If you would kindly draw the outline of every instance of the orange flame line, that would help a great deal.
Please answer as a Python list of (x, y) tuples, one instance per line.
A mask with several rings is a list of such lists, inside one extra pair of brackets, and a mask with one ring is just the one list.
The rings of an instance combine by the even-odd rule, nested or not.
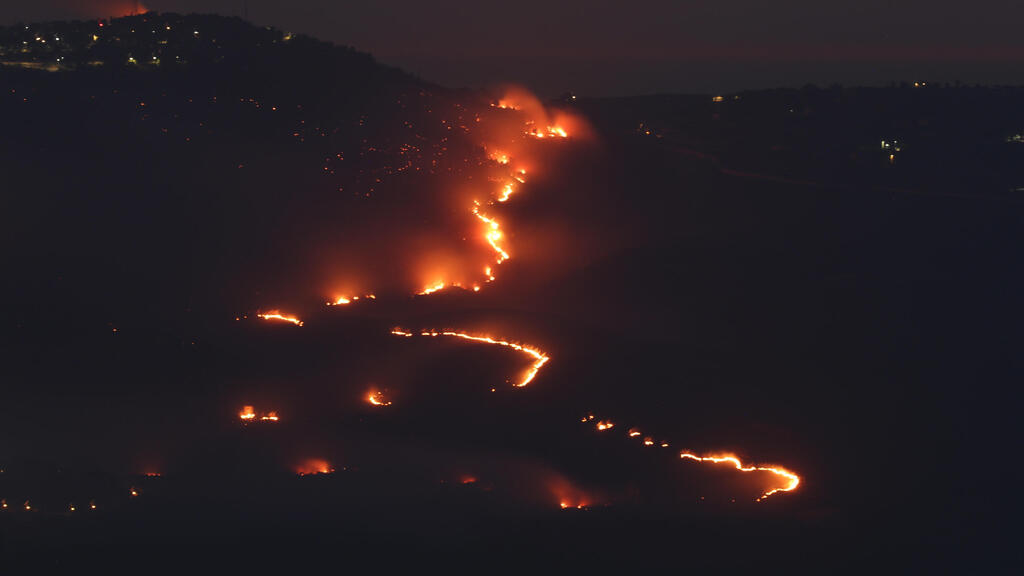
[[(473, 341), (504, 346), (528, 354), (535, 360), (526, 374), (519, 383), (515, 384), (516, 387), (525, 387), (534, 379), (539, 371), (551, 358), (536, 348), (507, 341), (495, 339), (488, 336), (476, 336), (465, 333), (450, 331), (439, 332), (435, 331), (421, 331), (419, 335), (432, 337), (443, 336), (455, 337)], [(391, 331), (391, 334), (408, 337), (414, 334), (397, 328)]]
[(277, 320), (289, 322), (294, 324), (297, 326), (303, 326), (303, 322), (295, 317), (289, 316), (285, 316), (275, 310), (265, 313), (257, 314), (257, 317), (266, 320)]
[[(795, 490), (802, 481), (798, 475), (784, 468), (776, 466), (744, 466), (737, 456), (730, 454), (700, 456), (684, 451), (679, 454), (680, 459), (687, 459), (699, 462), (716, 464), (723, 463), (730, 463), (738, 470), (742, 472), (752, 472), (756, 471), (769, 472), (787, 480), (786, 485), (766, 491), (755, 500), (759, 502), (772, 495), (779, 492), (789, 492)], [(598, 420), (596, 424), (596, 430), (603, 431), (611, 429), (615, 425), (609, 420)], [(643, 435), (637, 428), (630, 428), (627, 432), (628, 437), (638, 437)], [(649, 435), (642, 438), (642, 445), (652, 447), (655, 443)], [(588, 414), (580, 420), (584, 423), (592, 422), (596, 417), (592, 414)], [(669, 442), (663, 441), (659, 444), (663, 448), (669, 448)]]
[(680, 452), (680, 458), (694, 460), (699, 462), (724, 463), (730, 463), (738, 470), (742, 472), (747, 472), (760, 471), (769, 472), (781, 477), (785, 478), (789, 481), (787, 485), (767, 491), (755, 500), (760, 501), (778, 492), (788, 492), (796, 489), (800, 483), (800, 477), (794, 473), (781, 467), (769, 466), (744, 466), (738, 457), (730, 454), (726, 454), (715, 456), (713, 455), (701, 457), (687, 452)]

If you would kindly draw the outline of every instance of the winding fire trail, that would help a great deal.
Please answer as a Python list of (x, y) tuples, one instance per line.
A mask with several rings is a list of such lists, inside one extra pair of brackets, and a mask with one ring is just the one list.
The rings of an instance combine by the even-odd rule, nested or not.
[(265, 320), (272, 320), (289, 322), (297, 326), (302, 326), (305, 324), (300, 320), (293, 316), (286, 316), (282, 314), (277, 309), (266, 313), (261, 313), (257, 314), (257, 317)]
[[(497, 186), (483, 203), (479, 198), (473, 199), (468, 211), (482, 224), (482, 238), (493, 251), (493, 263), (483, 268), (484, 284), (495, 281), (494, 267), (500, 265), (511, 258), (501, 224), (489, 207), (497, 208), (496, 203), (506, 203), (518, 190), (519, 185), (526, 183), (526, 169), (512, 166), (518, 161), (507, 152), (506, 142), (494, 147), (486, 145), (489, 159), (500, 167), (504, 167), (503, 175), (497, 179)], [(528, 386), (551, 358), (538, 348), (486, 335), (463, 332), (426, 330), (415, 332), (395, 327), (390, 334), (407, 338), (416, 336), (457, 338), (469, 341), (506, 347), (530, 356), (533, 362), (514, 386), (520, 388)], [(684, 451), (679, 453), (679, 459), (713, 465), (726, 464), (743, 473), (764, 472), (772, 474), (780, 480), (781, 484), (763, 491), (756, 501), (761, 501), (779, 492), (792, 492), (800, 486), (801, 478), (790, 470), (774, 465), (745, 465), (737, 456), (727, 453), (714, 453), (702, 455)], [(545, 140), (569, 138), (569, 134), (559, 122), (549, 123), (526, 120), (522, 134), (534, 139)], [(628, 438), (635, 439), (645, 448), (669, 448), (669, 442), (655, 439), (636, 428), (628, 428), (624, 430)], [(593, 413), (582, 418), (582, 423), (591, 424), (602, 434), (616, 434), (620, 428), (610, 418), (595, 420)], [(416, 295), (427, 295), (453, 287), (462, 287), (461, 282), (444, 279), (438, 279), (422, 288)], [(303, 321), (275, 310), (258, 315), (260, 319), (285, 321), (302, 327)], [(369, 404), (379, 407), (388, 406), (392, 404), (378, 389), (371, 389), (364, 398)], [(341, 295), (327, 302), (328, 306), (348, 305), (360, 297)], [(517, 103), (504, 99), (490, 105), (500, 109), (517, 111), (521, 108)], [(257, 417), (250, 406), (246, 406), (240, 417), (245, 421)], [(310, 466), (311, 473), (327, 471), (327, 464), (320, 466)], [(473, 292), (480, 291), (480, 284), (471, 284)], [(364, 294), (365, 299), (375, 299), (374, 294)], [(570, 506), (561, 502), (563, 509)]]
[[(467, 340), (508, 347), (526, 354), (532, 357), (534, 361), (522, 379), (514, 385), (521, 388), (527, 386), (536, 376), (539, 371), (550, 359), (546, 354), (533, 347), (503, 340), (499, 340), (488, 336), (479, 336), (466, 333), (450, 331), (420, 331), (421, 336), (437, 337), (438, 336), (455, 337)], [(394, 336), (412, 337), (414, 333), (397, 328), (390, 331)]]
[[(797, 474), (778, 466), (756, 466), (744, 465), (739, 458), (731, 454), (714, 454), (701, 456), (684, 451), (679, 454), (680, 459), (687, 459), (702, 463), (719, 464), (725, 463), (730, 464), (739, 472), (769, 472), (785, 480), (785, 484), (765, 490), (755, 501), (759, 502), (776, 493), (793, 491), (799, 486), (801, 479)], [(539, 371), (550, 359), (548, 355), (536, 348), (484, 335), (475, 335), (463, 332), (423, 330), (419, 332), (419, 336), (432, 337), (443, 336), (508, 347), (529, 355), (535, 360), (525, 375), (515, 386), (524, 388), (534, 379)], [(641, 445), (647, 447), (658, 445), (662, 448), (669, 448), (668, 441), (655, 442), (651, 436), (645, 436), (638, 428), (634, 427), (626, 430), (627, 437), (641, 439)], [(596, 420), (595, 426), (598, 431), (607, 431), (616, 427), (611, 419)], [(413, 337), (417, 333), (396, 327), (390, 334), (403, 337)], [(590, 414), (580, 419), (584, 423), (595, 421), (595, 416)], [(372, 392), (369, 401), (376, 404)]]
[(732, 464), (736, 469), (742, 472), (751, 472), (758, 471), (769, 472), (786, 479), (788, 482), (785, 486), (768, 490), (755, 500), (760, 501), (778, 492), (787, 492), (795, 490), (800, 485), (800, 477), (792, 472), (780, 467), (768, 466), (744, 466), (738, 457), (730, 454), (714, 455), (701, 457), (687, 452), (681, 452), (679, 458), (694, 460), (698, 462), (710, 462), (715, 464), (724, 463)]
[[(721, 464), (730, 464), (738, 471), (747, 473), (752, 472), (769, 472), (787, 481), (784, 485), (766, 490), (755, 500), (759, 502), (770, 496), (779, 492), (789, 492), (795, 490), (799, 485), (801, 481), (800, 477), (791, 471), (778, 466), (745, 466), (737, 456), (725, 453), (700, 456), (687, 451), (683, 451), (678, 454), (681, 459), (690, 460), (702, 463)], [(628, 437), (635, 438), (643, 436), (642, 445), (648, 447), (657, 445), (650, 436), (644, 436), (638, 428), (630, 428), (627, 433)], [(605, 431), (615, 427), (611, 420), (599, 420), (594, 424), (597, 431)], [(596, 420), (592, 413), (582, 418), (580, 422), (587, 423)], [(661, 441), (659, 447), (668, 448), (670, 444), (666, 441)]]

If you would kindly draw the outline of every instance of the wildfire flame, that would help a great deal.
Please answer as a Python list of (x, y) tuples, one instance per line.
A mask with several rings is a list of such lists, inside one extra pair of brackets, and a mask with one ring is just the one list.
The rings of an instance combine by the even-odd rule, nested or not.
[(330, 474), (336, 471), (326, 460), (313, 458), (315, 459), (308, 459), (299, 465), (296, 469), (296, 473), (301, 476), (323, 474)]
[(418, 295), (428, 295), (441, 290), (447, 287), (447, 284), (443, 282), (439, 282), (433, 285), (425, 287), (422, 291), (418, 292)]
[(778, 492), (787, 492), (795, 490), (800, 485), (800, 477), (792, 472), (780, 467), (770, 466), (744, 466), (738, 457), (731, 454), (713, 455), (701, 457), (688, 452), (680, 452), (680, 459), (688, 459), (700, 462), (708, 462), (716, 464), (725, 463), (733, 465), (733, 467), (742, 472), (749, 472), (760, 471), (772, 473), (788, 481), (786, 485), (766, 491), (755, 500), (760, 501)]
[[(769, 472), (787, 481), (784, 485), (767, 490), (755, 500), (759, 502), (776, 493), (794, 491), (799, 485), (801, 480), (798, 475), (784, 468), (776, 466), (745, 466), (738, 457), (732, 454), (715, 454), (704, 456), (700, 456), (684, 451), (679, 454), (680, 459), (687, 459), (699, 462), (716, 464), (725, 463), (731, 464), (734, 468), (742, 472)], [(596, 424), (597, 431), (607, 431), (615, 426), (610, 420), (599, 420)], [(654, 446), (655, 442), (651, 436), (644, 436), (642, 440), (642, 446)], [(631, 428), (627, 431), (628, 437), (637, 437), (643, 434), (636, 428)], [(589, 414), (580, 419), (582, 423), (592, 422), (595, 418), (593, 414)], [(663, 441), (659, 444), (663, 448), (669, 448), (669, 442)]]
[(568, 134), (566, 130), (559, 126), (547, 126), (544, 130), (534, 127), (526, 131), (526, 134), (538, 139), (559, 137), (562, 138), (568, 138)]
[(485, 238), (492, 248), (498, 255), (496, 259), (497, 264), (500, 264), (511, 257), (498, 243), (502, 237), (502, 233), (500, 229), (500, 225), (498, 221), (480, 212), (480, 205), (478, 201), (474, 201), (474, 207), (472, 211), (476, 217), (487, 225), (487, 229), (485, 233)]
[(292, 316), (286, 316), (282, 314), (277, 309), (266, 313), (257, 314), (257, 317), (266, 320), (275, 320), (289, 322), (297, 326), (303, 326), (303, 322), (297, 318)]
[[(246, 405), (239, 414), (239, 418), (245, 423), (258, 420), (267, 422), (265, 421), (275, 422), (279, 421), (279, 417), (276, 411), (270, 411), (258, 416), (254, 409), (254, 407), (250, 405)], [(160, 474), (154, 474), (158, 476)]]
[[(360, 296), (354, 296), (350, 297), (342, 296), (337, 296), (335, 300), (326, 302), (326, 306), (333, 306), (346, 305), (356, 301), (360, 300)], [(367, 294), (363, 296), (368, 299), (376, 299), (375, 294)]]
[(380, 391), (376, 389), (371, 389), (367, 394), (366, 399), (369, 404), (376, 406), (389, 406), (393, 403), (386, 399)]
[[(539, 371), (550, 359), (546, 354), (533, 347), (503, 340), (499, 340), (488, 336), (479, 336), (466, 333), (450, 331), (421, 331), (419, 335), (432, 337), (443, 336), (461, 338), (467, 340), (503, 346), (525, 353), (534, 358), (534, 362), (515, 386), (520, 387), (525, 387), (534, 379)], [(392, 334), (407, 337), (414, 334), (397, 328), (391, 331)]]

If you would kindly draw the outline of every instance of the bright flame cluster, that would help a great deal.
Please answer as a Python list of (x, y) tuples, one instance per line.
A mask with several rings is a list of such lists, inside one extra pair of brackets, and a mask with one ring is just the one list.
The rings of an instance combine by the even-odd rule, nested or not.
[[(360, 300), (361, 296), (337, 296), (334, 301), (330, 301), (326, 302), (326, 306), (333, 306), (346, 305), (356, 301)], [(373, 294), (365, 294), (362, 298), (371, 299), (376, 299), (376, 296)]]
[(244, 422), (257, 421), (255, 420), (275, 422), (280, 421), (276, 411), (270, 411), (258, 416), (254, 409), (254, 407), (250, 405), (245, 405), (239, 414), (239, 419)]
[[(467, 333), (448, 331), (421, 331), (420, 336), (436, 337), (440, 336), (455, 337), (467, 340), (508, 347), (531, 356), (535, 360), (522, 378), (514, 386), (519, 387), (525, 387), (534, 379), (539, 371), (551, 359), (545, 353), (533, 347), (512, 342), (493, 338), (489, 336), (472, 335)], [(391, 331), (392, 335), (411, 337), (414, 333), (397, 328)]]
[(383, 393), (376, 389), (372, 389), (367, 393), (366, 397), (366, 401), (370, 404), (376, 406), (389, 406), (393, 403), (384, 397)]

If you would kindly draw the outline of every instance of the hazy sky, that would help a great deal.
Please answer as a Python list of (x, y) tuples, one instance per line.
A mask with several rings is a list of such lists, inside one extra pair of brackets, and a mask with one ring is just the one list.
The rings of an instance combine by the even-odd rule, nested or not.
[[(567, 0), (510, 0), (494, 2), (463, 0), (372, 0), (357, 2), (334, 0), (248, 0), (248, 16), (253, 22), (304, 33), (369, 52), (385, 63), (399, 66), (430, 80), (453, 86), (475, 85), (508, 80), (522, 82), (548, 95), (568, 90), (597, 95), (647, 93), (665, 91), (722, 91), (807, 83), (875, 83), (906, 79), (1024, 84), (1024, 2), (1017, 0), (776, 0)], [(0, 23), (49, 19), (119, 15), (131, 10), (133, 0), (38, 0), (0, 3)], [(243, 14), (244, 0), (146, 0), (143, 7), (159, 11)]]

